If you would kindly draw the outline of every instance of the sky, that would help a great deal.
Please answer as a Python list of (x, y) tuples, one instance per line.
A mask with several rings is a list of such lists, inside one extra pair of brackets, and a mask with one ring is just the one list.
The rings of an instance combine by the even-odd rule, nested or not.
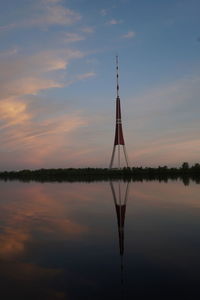
[(119, 73), (123, 129), (126, 146), (131, 166), (156, 166), (160, 165), (179, 166), (185, 161), (191, 164), (199, 162), (200, 137), (199, 133), (200, 121), (199, 115), (200, 109), (200, 20), (199, 16), (200, 6), (199, 0), (100, 0), (0, 0), (0, 154), (0, 170), (36, 169), (41, 168), (94, 167), (108, 167), (114, 142), (116, 85), (115, 56), (119, 55)]

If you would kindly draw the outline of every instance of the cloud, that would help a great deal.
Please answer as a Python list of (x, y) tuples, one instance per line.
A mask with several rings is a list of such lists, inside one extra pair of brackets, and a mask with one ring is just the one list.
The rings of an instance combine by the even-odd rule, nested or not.
[[(1, 133), (0, 141), (3, 143), (2, 151), (21, 151), (33, 149), (35, 153), (35, 161), (40, 160), (43, 156), (47, 156), (63, 145), (67, 143), (67, 135), (68, 135), (77, 129), (87, 124), (87, 121), (82, 117), (80, 113), (75, 113), (65, 114), (65, 116), (54, 117), (50, 116), (43, 117), (41, 121), (37, 120), (37, 113), (33, 111), (31, 113), (28, 104), (19, 101), (10, 103), (5, 107), (5, 102), (1, 105), (2, 111), (0, 114), (1, 119), (1, 123), (0, 129), (3, 129), (3, 133)], [(51, 143), (49, 143), (49, 137), (51, 137)]]
[(61, 3), (64, 1), (62, 0), (43, 0), (41, 1), (45, 4), (54, 4)]
[(66, 83), (66, 85), (70, 85), (73, 84), (78, 81), (83, 80), (97, 76), (96, 75), (96, 73), (91, 71), (92, 72), (88, 72), (81, 74), (76, 75), (75, 77)]
[(25, 20), (24, 23), (30, 26), (39, 26), (43, 25), (47, 26), (56, 25), (70, 25), (80, 20), (81, 18), (80, 14), (70, 9), (66, 8), (61, 4), (59, 4), (61, 1), (46, 2), (45, 0), (44, 4), (45, 4), (40, 13), (34, 17), (29, 20)]
[(71, 59), (80, 57), (80, 53), (76, 52), (68, 51), (64, 52), (58, 51), (45, 51), (39, 52), (35, 54), (29, 55), (24, 55), (20, 52), (18, 56), (11, 59), (0, 59), (0, 69), (5, 71), (0, 76), (1, 80), (3, 78), (11, 79), (17, 77), (21, 77), (21, 75), (28, 75), (31, 77), (36, 74), (48, 72), (52, 71), (57, 70), (65, 69), (69, 60)]
[[(13, 54), (12, 56), (0, 55), (0, 67), (2, 71), (0, 75), (0, 142), (3, 146), (1, 149), (1, 161), (8, 162), (8, 157), (12, 156), (13, 166), (15, 163), (39, 166), (46, 161), (50, 160), (53, 155), (63, 147), (67, 147), (71, 138), (71, 134), (75, 131), (85, 126), (88, 122), (81, 111), (71, 110), (65, 106), (68, 104), (70, 99), (60, 109), (58, 101), (51, 105), (46, 102), (42, 104), (39, 101), (39, 92), (52, 88), (59, 88), (66, 87), (70, 84), (95, 76), (95, 72), (88, 72), (72, 76), (65, 78), (65, 75), (59, 77), (59, 72), (65, 70), (71, 60), (83, 57), (83, 53), (79, 51), (69, 50), (46, 51), (37, 53), (33, 55), (22, 55), (21, 53)], [(19, 153), (13, 157), (13, 153)], [(38, 95), (33, 97), (29, 95)], [(63, 108), (65, 113), (63, 114)]]
[(33, 6), (31, 10), (31, 13), (28, 18), (26, 18), (19, 20), (14, 23), (5, 25), (0, 27), (0, 31), (5, 31), (23, 27), (23, 28), (36, 27), (49, 28), (47, 27), (56, 25), (63, 26), (67, 26), (75, 23), (81, 20), (81, 15), (73, 10), (67, 8), (63, 5), (63, 1), (55, 0), (41, 0), (38, 5)]
[(0, 51), (0, 59), (3, 57), (13, 56), (13, 55), (17, 54), (19, 49), (17, 48), (19, 47), (15, 47), (13, 48), (12, 48), (8, 50), (4, 51)]
[[(133, 109), (129, 108), (130, 120), (128, 123), (128, 128), (127, 133), (129, 144), (133, 150), (130, 155), (133, 161), (137, 164), (148, 165), (169, 164), (173, 165), (185, 161), (193, 162), (198, 161), (198, 155), (197, 150), (199, 146), (199, 130), (198, 113), (200, 106), (198, 99), (200, 91), (200, 76), (196, 76), (183, 78), (165, 85), (147, 91), (142, 95), (130, 99), (130, 104)], [(132, 142), (134, 136), (134, 144)]]
[(85, 37), (79, 34), (75, 33), (66, 33), (65, 38), (64, 37), (65, 42), (70, 43), (79, 41), (84, 40), (85, 40)]
[[(39, 168), (52, 165), (63, 166), (63, 161), (69, 161), (74, 154), (79, 146), (77, 143), (78, 141), (76, 135), (77, 131), (80, 133), (83, 127), (88, 126), (89, 121), (82, 112), (74, 111), (69, 111), (65, 108), (62, 110), (57, 107), (53, 115), (53, 107), (47, 104), (44, 111), (40, 114), (38, 108), (34, 109), (34, 107), (30, 102), (29, 106), (24, 100), (24, 107), (22, 102), (20, 105), (21, 109), (14, 113), (10, 112), (4, 113), (4, 118), (1, 119), (0, 128), (1, 158), (1, 168), (8, 169), (11, 164), (11, 169), (32, 168)], [(17, 103), (14, 103), (14, 108), (17, 108)]]
[(1, 93), (0, 98), (4, 99), (12, 97), (17, 97), (27, 95), (37, 95), (38, 92), (52, 88), (64, 87), (62, 86), (64, 85), (54, 80), (47, 79), (37, 76), (39, 77), (29, 77), (16, 79), (12, 81), (5, 83), (1, 91)]
[(193, 139), (189, 136), (184, 136), (185, 141), (178, 141), (178, 137), (169, 139), (167, 140), (163, 139), (159, 139), (156, 141), (149, 141), (148, 147), (137, 149), (133, 152), (133, 150), (131, 154), (132, 161), (136, 162), (136, 164), (143, 165), (160, 165), (158, 164), (165, 165), (180, 165), (184, 161), (188, 161), (193, 163), (198, 161), (198, 154), (196, 150), (200, 148), (200, 142), (198, 138)]
[(107, 24), (114, 25), (120, 24), (124, 21), (120, 20), (112, 19), (111, 20), (107, 22)]
[(14, 125), (19, 124), (23, 124), (27, 122), (31, 117), (27, 110), (27, 104), (19, 100), (17, 101), (13, 101), (12, 99), (8, 99), (4, 101), (0, 101), (0, 129)]
[(85, 33), (93, 33), (94, 31), (94, 27), (88, 27), (90, 26), (81, 28), (81, 31)]
[(108, 9), (104, 9), (100, 10), (100, 12), (101, 16), (106, 16), (108, 11), (106, 10)]
[(0, 26), (0, 32), (8, 31), (13, 29), (17, 27), (17, 24), (13, 23), (14, 24), (3, 25), (5, 26)]
[(96, 73), (94, 72), (90, 72), (86, 73), (78, 75), (77, 76), (76, 78), (79, 80), (82, 80), (96, 76)]
[(200, 91), (200, 75), (195, 75), (193, 76), (186, 76), (177, 80), (173, 82), (150, 89), (146, 91), (142, 94), (137, 97), (132, 98), (131, 101), (137, 102), (137, 114), (143, 115), (145, 119), (148, 115), (151, 116), (156, 113), (168, 112), (175, 114), (177, 118), (178, 116), (176, 107), (179, 107), (179, 113), (184, 109), (183, 104), (190, 104), (190, 109), (198, 103), (197, 99)]
[(122, 38), (130, 39), (135, 37), (136, 35), (137, 34), (133, 31), (129, 31), (129, 32), (122, 36)]
[[(56, 33), (49, 30), (45, 36), (44, 43), (48, 42), (50, 36), (51, 44), (45, 45), (46, 48), (53, 45), (54, 50), (35, 50), (41, 47), (35, 40), (29, 39), (28, 32), (22, 32), (22, 36), (26, 39), (26, 46), (12, 46), (7, 50), (0, 52), (0, 142), (3, 146), (1, 149), (1, 167), (9, 168), (38, 167), (49, 164), (54, 160), (53, 155), (65, 149), (68, 156), (74, 152), (73, 145), (75, 138), (74, 132), (82, 129), (89, 122), (82, 110), (70, 109), (74, 106), (73, 101), (76, 103), (77, 99), (71, 98), (68, 93), (67, 87), (71, 84), (94, 77), (96, 73), (90, 70), (81, 70), (83, 64), (80, 64), (80, 69), (73, 68), (73, 72), (68, 72), (68, 67), (72, 60), (77, 60), (84, 57), (85, 53), (75, 49), (69, 49), (60, 38), (61, 47), (59, 49), (58, 39), (53, 40), (51, 36), (65, 35), (66, 42), (70, 43), (83, 40), (94, 31), (94, 27), (84, 25), (81, 29), (79, 23), (74, 31), (64, 27), (80, 21), (82, 16), (77, 12), (68, 8), (63, 0), (38, 0), (36, 1), (31, 1), (16, 14), (13, 15), (12, 24), (1, 27), (0, 30), (23, 29), (36, 27), (46, 29), (50, 26), (64, 26), (61, 33), (56, 27)], [(62, 89), (56, 97), (54, 92), (49, 89)], [(57, 161), (61, 162), (61, 158), (57, 156)], [(63, 99), (65, 96), (65, 102), (63, 105)], [(52, 113), (55, 108), (55, 114)]]
[[(61, 70), (65, 70), (69, 62), (73, 59), (81, 58), (84, 54), (79, 51), (65, 50), (63, 51), (60, 50), (56, 51), (46, 51), (38, 53), (33, 55), (27, 56), (18, 55), (11, 59), (0, 59), (0, 68), (2, 71), (0, 75), (0, 101), (12, 97), (18, 97), (26, 95), (36, 95), (39, 91), (44, 90), (51, 88), (58, 88), (64, 86), (64, 82), (54, 79), (55, 76), (54, 73)], [(47, 78), (52, 77), (54, 78)]]

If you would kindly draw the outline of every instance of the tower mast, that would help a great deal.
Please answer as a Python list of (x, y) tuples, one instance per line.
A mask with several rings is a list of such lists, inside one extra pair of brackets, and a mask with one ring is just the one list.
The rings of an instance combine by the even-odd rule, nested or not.
[(128, 156), (126, 150), (123, 134), (122, 126), (121, 113), (121, 109), (119, 93), (119, 71), (118, 56), (116, 56), (116, 80), (117, 88), (116, 107), (116, 119), (115, 136), (113, 149), (111, 158), (110, 165), (109, 167), (112, 168), (113, 166), (114, 159), (116, 150), (117, 147), (118, 151), (118, 168), (119, 170), (121, 168), (121, 164), (120, 159), (121, 159), (120, 154), (120, 145), (123, 147), (123, 151), (125, 159), (126, 165), (128, 167), (129, 167)]
[(117, 86), (117, 99), (119, 96), (119, 71), (118, 60), (118, 56), (116, 56), (116, 72)]

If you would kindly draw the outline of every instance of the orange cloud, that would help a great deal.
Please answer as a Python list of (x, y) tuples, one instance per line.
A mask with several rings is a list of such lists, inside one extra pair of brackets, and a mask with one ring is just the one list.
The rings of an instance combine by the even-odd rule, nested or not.
[[(80, 113), (73, 112), (64, 116), (50, 117), (45, 115), (40, 121), (36, 120), (38, 111), (31, 111), (30, 106), (30, 101), (23, 99), (25, 95), (34, 95), (43, 90), (57, 87), (64, 87), (63, 83), (57, 81), (52, 79), (45, 79), (46, 73), (51, 73), (58, 70), (62, 70), (66, 68), (69, 61), (75, 58), (79, 58), (83, 55), (78, 51), (64, 50), (66, 51), (46, 51), (31, 56), (19, 57), (14, 57), (13, 59), (0, 61), (0, 66), (4, 72), (1, 73), (0, 94), (0, 127), (1, 131), (0, 141), (3, 145), (2, 151), (15, 151), (20, 149), (24, 152), (25, 149), (34, 149), (33, 153), (27, 153), (27, 162), (37, 163), (41, 162), (42, 158), (47, 156), (63, 145), (66, 147), (67, 135), (86, 124), (86, 119), (82, 117)], [(80, 75), (76, 80), (81, 80), (92, 76), (94, 74), (88, 73)], [(53, 137), (50, 144), (49, 140), (49, 136)], [(25, 155), (23, 160), (26, 160)], [(31, 72), (32, 77), (29, 76)]]
[(0, 129), (1, 131), (0, 140), (4, 157), (4, 162), (9, 160), (11, 153), (17, 153), (17, 155), (12, 155), (12, 159), (14, 163), (16, 156), (18, 162), (36, 166), (42, 166), (45, 161), (62, 148), (67, 148), (71, 139), (71, 133), (81, 128), (87, 124), (87, 118), (82, 116), (82, 112), (76, 112), (66, 110), (65, 116), (61, 114), (64, 112), (60, 110), (59, 114), (53, 115), (47, 104), (45, 108), (45, 114), (40, 114), (40, 103), (34, 104), (32, 103), (30, 95), (38, 95), (41, 91), (53, 88), (60, 88), (65, 87), (77, 81), (86, 79), (94, 76), (95, 72), (88, 72), (65, 79), (63, 75), (58, 76), (58, 71), (65, 70), (71, 60), (83, 57), (83, 53), (79, 51), (70, 49), (47, 51), (40, 52), (33, 55), (23, 55), (18, 51), (11, 50), (4, 53), (0, 53), (0, 67), (2, 71), (0, 75)]
[(4, 125), (4, 127), (16, 124), (22, 124), (26, 122), (30, 119), (31, 116), (30, 115), (27, 111), (27, 104), (24, 102), (19, 100), (17, 101), (13, 101), (12, 97), (11, 99), (7, 99), (4, 101), (0, 101), (0, 119), (6, 121), (6, 122)]
[[(8, 117), (1, 124), (2, 133), (0, 139), (2, 146), (1, 150), (7, 152), (6, 156), (12, 155), (13, 162), (15, 161), (15, 157), (13, 157), (12, 152), (17, 152), (18, 154), (16, 158), (19, 162), (20, 155), (22, 155), (21, 159), (29, 165), (41, 167), (46, 161), (51, 160), (52, 156), (62, 152), (64, 148), (69, 155), (67, 148), (72, 139), (72, 134), (87, 124), (87, 120), (79, 113), (75, 113), (60, 117), (43, 120), (37, 123), (35, 119), (34, 113), (29, 113), (28, 110), (24, 110), (25, 106), (22, 105), (22, 110), (11, 112), (6, 110), (4, 117)], [(58, 159), (61, 157), (58, 154)]]
[[(50, 77), (55, 77), (55, 71), (65, 70), (70, 60), (80, 58), (84, 55), (80, 51), (67, 49), (68, 50), (47, 51), (41, 52), (33, 55), (27, 56), (25, 55), (21, 56), (20, 54), (5, 58), (0, 59), (0, 67), (1, 71), (0, 78), (0, 100), (4, 100), (11, 97), (17, 97), (19, 98), (26, 95), (36, 95), (38, 92), (52, 88), (60, 88), (66, 85), (71, 83), (71, 78), (65, 81), (60, 79), (59, 80), (57, 75), (55, 80)], [(91, 75), (87, 77), (91, 77)]]

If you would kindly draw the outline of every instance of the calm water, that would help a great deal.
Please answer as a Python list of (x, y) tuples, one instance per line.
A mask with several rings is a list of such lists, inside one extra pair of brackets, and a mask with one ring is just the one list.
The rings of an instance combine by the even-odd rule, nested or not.
[(107, 182), (93, 183), (22, 183), (17, 182), (0, 182), (1, 195), (0, 204), (0, 287), (2, 299), (14, 298), (29, 299), (110, 299), (166, 299), (200, 299), (200, 293), (200, 185), (192, 183), (187, 187), (181, 182), (160, 183), (156, 182), (130, 183), (126, 191), (127, 184), (122, 182), (116, 182), (111, 185)]

